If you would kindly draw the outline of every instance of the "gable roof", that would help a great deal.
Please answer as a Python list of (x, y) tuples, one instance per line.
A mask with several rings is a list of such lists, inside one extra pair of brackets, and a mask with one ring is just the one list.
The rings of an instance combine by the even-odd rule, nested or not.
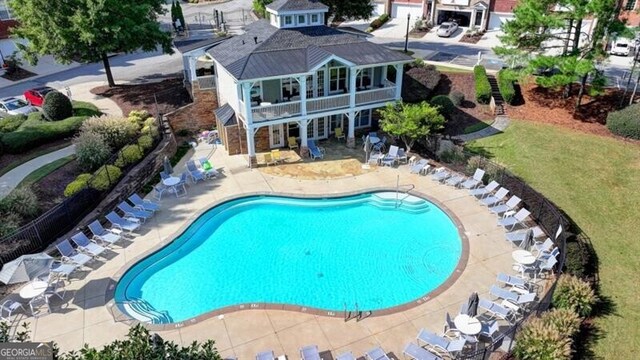
[(214, 111), (217, 118), (224, 126), (233, 125), (237, 124), (237, 122), (233, 108), (227, 103)]
[(372, 65), (378, 63), (383, 63), (411, 61), (411, 57), (377, 44), (372, 43), (361, 37), (322, 25), (305, 27), (280, 29), (271, 25), (266, 20), (260, 20), (246, 27), (246, 33), (227, 40), (207, 52), (226, 69), (231, 75), (240, 80), (309, 72), (316, 66), (335, 56), (357, 65)]
[(275, 1), (267, 5), (266, 8), (275, 11), (287, 11), (310, 10), (328, 10), (328, 6), (325, 5), (318, 0), (275, 0)]
[(202, 48), (213, 46), (229, 38), (229, 35), (224, 37), (215, 37), (203, 39), (193, 39), (177, 41), (174, 41), (174, 45), (181, 54), (184, 54), (191, 51)]

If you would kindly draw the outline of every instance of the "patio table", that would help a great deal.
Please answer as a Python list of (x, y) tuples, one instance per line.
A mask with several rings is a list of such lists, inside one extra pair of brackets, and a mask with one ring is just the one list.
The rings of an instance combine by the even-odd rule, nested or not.
[(169, 187), (172, 187), (176, 185), (180, 182), (180, 178), (176, 177), (169, 177), (163, 180), (163, 184)]
[(455, 317), (454, 322), (458, 330), (467, 335), (476, 335), (480, 333), (482, 326), (481, 322), (475, 317), (470, 316), (465, 314), (460, 314)]
[(525, 265), (530, 265), (536, 262), (536, 258), (531, 252), (524, 250), (516, 250), (512, 252), (512, 257), (517, 263)]
[(375, 144), (379, 142), (380, 142), (380, 138), (379, 138), (375, 136), (369, 136), (369, 139), (371, 144)]
[(20, 290), (19, 294), (21, 298), (28, 300), (32, 299), (41, 295), (45, 292), (48, 286), (47, 282), (38, 280), (36, 281), (32, 281), (27, 284)]

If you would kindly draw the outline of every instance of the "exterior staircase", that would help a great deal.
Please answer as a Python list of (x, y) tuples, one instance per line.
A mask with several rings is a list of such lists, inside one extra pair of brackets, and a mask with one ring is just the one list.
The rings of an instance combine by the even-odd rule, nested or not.
[(504, 99), (500, 93), (498, 84), (497, 80), (494, 75), (487, 75), (488, 79), (491, 86), (491, 91), (495, 104), (495, 116), (502, 116), (506, 115), (506, 111), (504, 105)]

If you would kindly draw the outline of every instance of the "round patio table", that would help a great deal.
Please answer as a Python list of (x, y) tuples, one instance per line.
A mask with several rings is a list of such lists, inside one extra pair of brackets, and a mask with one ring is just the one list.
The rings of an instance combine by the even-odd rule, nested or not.
[(375, 144), (381, 141), (380, 140), (378, 137), (373, 136), (369, 136), (370, 143), (373, 144)]
[(41, 295), (45, 292), (48, 286), (47, 282), (43, 281), (32, 281), (24, 286), (20, 291), (19, 294), (23, 299), (32, 299)]
[(163, 184), (170, 187), (173, 186), (174, 186), (180, 182), (180, 178), (176, 177), (169, 177), (163, 180)]
[(467, 335), (475, 335), (480, 333), (482, 326), (481, 322), (477, 318), (464, 314), (460, 314), (455, 317), (454, 322), (458, 330)]
[(530, 252), (525, 250), (515, 250), (512, 254), (512, 258), (517, 262), (520, 264), (526, 265), (530, 265), (534, 263), (536, 261), (536, 257)]

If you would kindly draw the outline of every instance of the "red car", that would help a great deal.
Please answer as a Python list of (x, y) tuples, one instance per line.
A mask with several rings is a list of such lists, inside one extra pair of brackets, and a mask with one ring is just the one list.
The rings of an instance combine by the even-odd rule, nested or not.
[(31, 105), (36, 106), (42, 106), (46, 94), (53, 91), (58, 91), (50, 87), (41, 87), (28, 90), (24, 92), (24, 97)]

